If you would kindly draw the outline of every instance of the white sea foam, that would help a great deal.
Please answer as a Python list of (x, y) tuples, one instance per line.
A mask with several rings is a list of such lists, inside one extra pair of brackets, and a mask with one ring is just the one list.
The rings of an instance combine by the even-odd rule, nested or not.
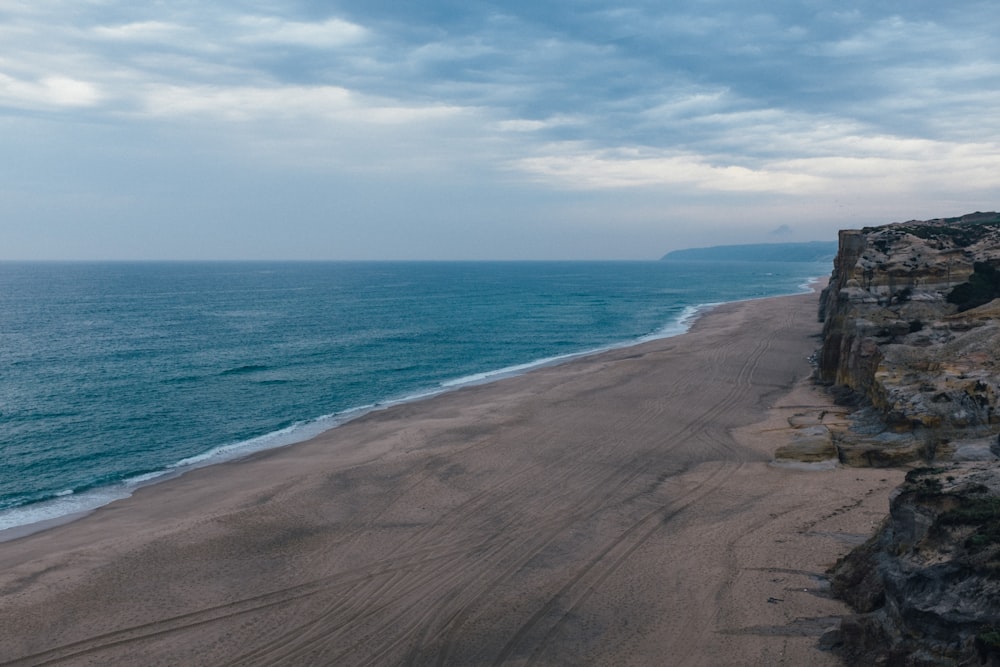
[(170, 465), (165, 469), (137, 475), (116, 484), (80, 492), (68, 489), (59, 492), (49, 500), (0, 511), (0, 542), (16, 538), (76, 519), (112, 502), (130, 497), (138, 488), (176, 477), (190, 470), (245, 457), (257, 452), (284, 446), (307, 440), (342, 423), (372, 410), (378, 406), (368, 405), (297, 424), (254, 438), (217, 447), (201, 454), (185, 458)]
[(829, 278), (829, 276), (814, 276), (808, 278), (802, 283), (797, 286), (802, 292), (807, 293), (817, 290), (821, 290), (823, 286), (822, 281)]
[(473, 374), (454, 379), (441, 382), (441, 386), (448, 389), (454, 389), (459, 387), (485, 383), (521, 374), (534, 369), (555, 364), (574, 358), (580, 357), (594, 352), (581, 352), (554, 356), (522, 364), (514, 365), (500, 369)]
[(646, 342), (676, 336), (686, 333), (691, 327), (698, 317), (719, 304), (715, 303), (709, 303), (696, 306), (688, 306), (684, 308), (681, 314), (678, 318), (659, 329), (638, 339), (638, 342)]
[(635, 344), (680, 335), (687, 332), (699, 315), (718, 304), (704, 304), (702, 305), (685, 307), (680, 316), (660, 329), (633, 340), (624, 341), (585, 351), (554, 356), (490, 371), (483, 372), (441, 382), (441, 386), (447, 389), (455, 389), (465, 386), (482, 384), (522, 374), (529, 371), (606, 351), (628, 347)]
[(130, 496), (132, 492), (125, 483), (76, 493), (71, 490), (61, 491), (56, 497), (49, 500), (7, 510), (0, 513), (0, 541), (6, 541), (48, 528), (84, 515), (104, 505)]

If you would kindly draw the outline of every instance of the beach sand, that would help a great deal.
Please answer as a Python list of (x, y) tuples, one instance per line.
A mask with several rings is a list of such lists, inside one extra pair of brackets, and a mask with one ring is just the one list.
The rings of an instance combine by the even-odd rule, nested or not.
[(808, 356), (819, 345), (815, 294), (723, 305), (699, 319), (689, 334), (611, 351), (369, 414), (307, 442), (205, 469), (148, 488), (70, 524), (0, 544), (0, 660), (3, 664), (186, 665), (837, 665), (837, 658), (816, 648), (818, 637), (845, 608), (823, 594), (820, 574), (880, 522), (901, 472), (869, 469), (797, 470), (770, 465), (774, 449), (790, 437), (788, 416), (829, 408), (827, 397), (808, 383)]

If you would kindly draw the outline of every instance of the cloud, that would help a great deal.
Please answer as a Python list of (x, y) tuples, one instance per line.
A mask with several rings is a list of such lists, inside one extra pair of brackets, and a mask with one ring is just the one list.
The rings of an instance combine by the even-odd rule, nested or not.
[(800, 194), (816, 190), (824, 183), (821, 178), (800, 172), (776, 167), (750, 168), (720, 161), (714, 163), (705, 156), (693, 154), (660, 154), (636, 149), (611, 151), (563, 150), (555, 147), (560, 154), (531, 157), (515, 161), (514, 167), (546, 180), (574, 189), (661, 188), (685, 187), (708, 191), (741, 192), (779, 192), (787, 194)]
[(190, 28), (179, 24), (162, 21), (151, 20), (117, 25), (101, 25), (93, 28), (93, 34), (99, 38), (111, 40), (141, 42), (166, 42), (175, 40), (180, 36), (190, 32)]
[(548, 122), (537, 120), (515, 119), (501, 121), (497, 124), (497, 128), (502, 132), (534, 132), (546, 129), (550, 126)]
[(541, 132), (547, 130), (570, 126), (578, 124), (582, 121), (572, 116), (567, 116), (561, 115), (543, 119), (545, 120), (521, 119), (517, 118), (501, 120), (493, 125), (501, 132), (506, 133), (511, 132), (522, 133)]
[[(840, 39), (834, 40), (820, 48), (829, 56), (885, 60), (892, 59), (911, 59), (915, 56), (921, 59), (932, 60), (948, 51), (967, 48), (968, 42), (963, 40), (953, 30), (932, 21), (912, 21), (898, 15), (891, 15), (863, 27), (860, 31), (851, 33)], [(927, 49), (928, 44), (934, 44), (934, 49)]]
[(157, 117), (207, 116), (229, 121), (262, 121), (310, 117), (339, 122), (379, 125), (403, 125), (422, 121), (448, 119), (464, 112), (462, 108), (444, 105), (407, 106), (360, 95), (339, 86), (286, 86), (267, 87), (152, 86), (145, 93), (142, 103), (144, 113)]
[(897, 141), (899, 151), (886, 150), (884, 155), (861, 157), (849, 155), (812, 158), (788, 161), (788, 166), (823, 178), (844, 188), (875, 193), (881, 192), (886, 197), (905, 195), (920, 197), (933, 193), (961, 195), (977, 192), (996, 192), (997, 187), (995, 175), (1000, 169), (1000, 144), (958, 144), (939, 142), (923, 142)]
[(253, 44), (277, 44), (316, 48), (334, 48), (359, 42), (368, 36), (368, 30), (361, 26), (338, 18), (331, 18), (318, 22), (310, 22), (288, 21), (274, 16), (243, 16), (236, 20), (241, 29), (241, 34), (237, 37), (238, 41)]
[[(129, 180), (144, 159), (160, 184), (185, 179), (185, 156), (197, 154), (199, 164), (226, 165), (214, 176), (219, 182), (280, 181), (287, 172), (315, 186), (318, 201), (329, 185), (371, 178), (371, 192), (433, 190), (437, 196), (420, 197), (422, 220), (449, 217), (449, 203), (473, 191), (521, 220), (601, 223), (613, 209), (618, 225), (641, 219), (645, 231), (673, 211), (703, 221), (691, 234), (707, 229), (713, 217), (739, 220), (766, 238), (775, 226), (821, 215), (833, 227), (845, 201), (872, 223), (896, 207), (917, 218), (921, 207), (941, 216), (986, 207), (999, 195), (1000, 116), (988, 112), (1000, 103), (1000, 61), (993, 33), (1000, 7), (969, 0), (949, 4), (849, 2), (820, 12), (814, 3), (679, 2), (448, 2), (393, 3), (344, 0), (333, 9), (313, 3), (233, 2), (126, 3), (121, 0), (0, 0), (0, 148), (9, 159), (5, 182), (34, 195), (18, 201), (41, 201), (57, 186), (112, 200), (116, 187), (93, 184), (80, 169), (51, 174), (52, 155), (76, 154), (111, 183)], [(359, 194), (352, 208), (374, 226), (379, 214)], [(26, 203), (20, 216), (41, 221)]]
[(58, 75), (45, 76), (35, 81), (20, 80), (0, 73), (0, 106), (24, 109), (84, 108), (94, 106), (101, 101), (102, 96), (97, 86), (89, 82)]

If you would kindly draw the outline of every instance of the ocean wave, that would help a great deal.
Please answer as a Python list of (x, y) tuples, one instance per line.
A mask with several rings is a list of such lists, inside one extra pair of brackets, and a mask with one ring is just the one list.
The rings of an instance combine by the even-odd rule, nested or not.
[(583, 352), (558, 355), (522, 364), (518, 364), (499, 369), (472, 374), (449, 380), (441, 381), (440, 386), (446, 389), (454, 389), (466, 386), (485, 383), (521, 374), (530, 370), (556, 364), (574, 358), (594, 353), (598, 350)]
[(697, 318), (706, 311), (718, 305), (717, 303), (711, 303), (692, 306), (686, 306), (678, 317), (661, 328), (645, 336), (639, 338), (637, 342), (647, 342), (667, 338), (686, 333)]
[(250, 364), (232, 368), (223, 371), (218, 374), (221, 376), (239, 375), (265, 371), (269, 370), (269, 367), (265, 365)]
[(10, 509), (0, 512), (0, 542), (19, 537), (62, 523), (78, 518), (114, 501), (126, 498), (133, 492), (124, 483), (77, 493), (72, 490), (63, 490), (50, 499)]
[(366, 410), (370, 410), (372, 406), (364, 406), (333, 415), (329, 415), (305, 422), (300, 422), (254, 438), (219, 446), (202, 453), (182, 459), (168, 466), (171, 471), (184, 471), (242, 458), (258, 452), (301, 442), (332, 428)]
[(200, 454), (182, 459), (162, 469), (135, 475), (114, 484), (82, 489), (65, 489), (44, 500), (0, 511), (0, 542), (19, 537), (84, 516), (103, 506), (130, 497), (138, 488), (168, 480), (194, 469), (242, 458), (258, 452), (304, 441), (376, 407), (364, 406), (339, 413), (296, 424), (253, 438), (220, 446)]

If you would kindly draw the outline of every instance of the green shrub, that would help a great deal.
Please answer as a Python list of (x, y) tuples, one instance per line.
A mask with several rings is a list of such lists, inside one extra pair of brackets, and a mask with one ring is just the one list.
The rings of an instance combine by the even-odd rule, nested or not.
[(948, 470), (948, 468), (940, 467), (919, 467), (911, 470), (906, 473), (905, 480), (908, 483), (916, 483), (921, 478), (928, 475), (934, 475), (939, 474)]
[(1000, 544), (1000, 498), (993, 496), (979, 498), (961, 497), (959, 506), (942, 513), (937, 519), (938, 525), (951, 526), (963, 525), (975, 527), (975, 532), (966, 539), (964, 546), (971, 551), (980, 551), (995, 544)]
[(959, 506), (941, 514), (938, 520), (947, 525), (978, 525), (988, 522), (1000, 520), (1000, 497), (991, 496), (980, 498), (973, 498), (963, 497)]
[(1000, 271), (989, 264), (984, 262), (975, 262), (974, 271), (967, 282), (956, 286), (946, 297), (948, 302), (957, 305), (960, 312), (983, 305), (996, 298), (1000, 297)]

